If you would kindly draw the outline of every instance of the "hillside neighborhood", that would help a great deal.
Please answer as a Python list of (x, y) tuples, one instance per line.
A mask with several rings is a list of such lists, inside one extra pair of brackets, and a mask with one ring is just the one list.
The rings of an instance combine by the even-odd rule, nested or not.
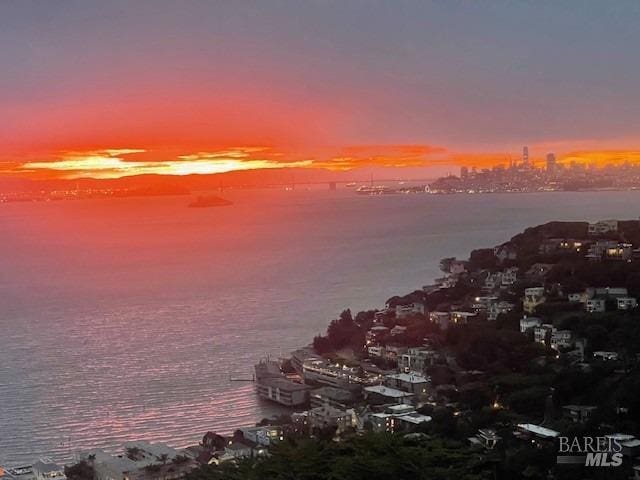
[(487, 465), (499, 458), (504, 478), (583, 478), (579, 472), (555, 464), (559, 436), (591, 434), (615, 440), (623, 447), (623, 466), (605, 478), (640, 478), (640, 372), (638, 366), (640, 343), (640, 220), (594, 222), (554, 222), (531, 228), (494, 248), (474, 250), (468, 259), (445, 258), (441, 262), (442, 278), (407, 295), (390, 298), (383, 309), (352, 313), (348, 309), (329, 324), (326, 335), (317, 336), (309, 346), (294, 351), (289, 359), (263, 361), (256, 366), (256, 391), (260, 397), (292, 408), (292, 414), (265, 420), (253, 428), (241, 428), (229, 436), (206, 431), (200, 444), (180, 451), (158, 444), (139, 442), (124, 445), (122, 455), (111, 455), (97, 449), (77, 453), (77, 464), (66, 471), (68, 477), (84, 478), (78, 469), (89, 467), (95, 480), (174, 480), (188, 473), (195, 478), (216, 478), (213, 469), (269, 457), (278, 444), (302, 442), (358, 442), (362, 435), (389, 434), (433, 446), (434, 441), (456, 442), (446, 448), (475, 455), (482, 465), (480, 472), (494, 471)]

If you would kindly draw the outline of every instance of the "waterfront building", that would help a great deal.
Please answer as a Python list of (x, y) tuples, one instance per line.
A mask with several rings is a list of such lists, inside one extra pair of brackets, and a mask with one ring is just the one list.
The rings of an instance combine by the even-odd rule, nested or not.
[(76, 461), (87, 461), (91, 456), (95, 474), (95, 480), (176, 480), (181, 478), (196, 466), (195, 460), (162, 443), (151, 443), (144, 441), (137, 441), (124, 443), (122, 454), (112, 455), (100, 449), (89, 450), (76, 454)]
[(271, 377), (258, 380), (256, 386), (257, 394), (261, 397), (286, 406), (295, 406), (307, 403), (309, 396), (310, 386), (294, 382), (284, 377)]
[(378, 383), (383, 379), (381, 374), (365, 371), (363, 374), (358, 367), (351, 367), (344, 365), (333, 364), (327, 360), (311, 360), (304, 363), (303, 368), (303, 375), (305, 383), (320, 384), (341, 388), (352, 388), (359, 385), (372, 385)]
[[(229, 459), (233, 459), (237, 460), (245, 458), (251, 458), (254, 454), (254, 448), (249, 444), (239, 440), (233, 440), (226, 446), (224, 452), (225, 456)], [(223, 458), (222, 461), (226, 461), (226, 458)], [(261, 453), (260, 451), (255, 453)]]
[(274, 425), (270, 425), (268, 426), (262, 426), (242, 428), (239, 430), (245, 439), (257, 445), (264, 446), (269, 446), (278, 442), (284, 440), (283, 431), (282, 427)]
[(64, 467), (57, 464), (48, 458), (41, 458), (33, 464), (32, 468), (34, 476), (36, 480), (66, 480), (66, 476), (64, 472)]
[(322, 357), (316, 354), (312, 346), (308, 346), (303, 348), (298, 349), (291, 353), (291, 363), (296, 372), (301, 375), (303, 371), (303, 365), (305, 361), (310, 360), (322, 360)]

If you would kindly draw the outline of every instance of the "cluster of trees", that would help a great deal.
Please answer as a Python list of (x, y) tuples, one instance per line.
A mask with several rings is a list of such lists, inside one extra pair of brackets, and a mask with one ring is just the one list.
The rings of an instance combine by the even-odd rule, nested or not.
[(503, 329), (497, 329), (495, 325), (482, 323), (483, 324), (453, 325), (447, 331), (446, 338), (447, 344), (452, 348), (459, 365), (468, 370), (480, 370), (490, 373), (500, 373), (516, 371), (522, 371), (527, 368), (533, 359), (544, 354), (544, 349), (538, 344), (532, 343), (518, 331)]
[(88, 462), (84, 460), (73, 465), (65, 467), (65, 474), (68, 480), (94, 480), (95, 471), (93, 467), (92, 462)]
[(314, 349), (320, 354), (324, 354), (334, 352), (346, 348), (351, 348), (355, 350), (361, 350), (364, 344), (366, 328), (369, 321), (369, 316), (371, 316), (371, 323), (373, 316), (361, 311), (360, 318), (365, 325), (358, 324), (353, 317), (350, 309), (346, 309), (340, 314), (339, 318), (331, 321), (328, 327), (326, 336), (319, 335), (314, 338), (313, 343)]
[(353, 437), (339, 443), (315, 439), (282, 442), (271, 449), (269, 456), (241, 460), (236, 463), (228, 462), (219, 466), (205, 466), (188, 474), (186, 480), (250, 480), (254, 479), (293, 480), (371, 480), (408, 479), (451, 480), (481, 480), (494, 478), (495, 463), (485, 456), (469, 448), (460, 442), (431, 439), (423, 435), (404, 437), (397, 435), (369, 433), (363, 436)]

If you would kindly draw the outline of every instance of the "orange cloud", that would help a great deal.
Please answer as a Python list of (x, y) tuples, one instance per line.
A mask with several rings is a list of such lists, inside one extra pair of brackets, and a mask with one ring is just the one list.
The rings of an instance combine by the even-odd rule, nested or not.
[(569, 152), (560, 156), (560, 160), (567, 163), (571, 162), (582, 163), (595, 164), (599, 166), (603, 166), (609, 164), (618, 164), (626, 162), (632, 163), (636, 163), (640, 162), (640, 151), (636, 150), (604, 150), (602, 151), (581, 151)]
[(170, 175), (215, 174), (241, 170), (295, 167), (306, 167), (311, 165), (310, 161), (277, 162), (267, 158), (253, 157), (252, 155), (261, 153), (267, 149), (256, 147), (248, 147), (212, 152), (201, 152), (189, 155), (183, 155), (174, 160), (162, 161), (150, 161), (128, 160), (124, 157), (134, 154), (145, 153), (144, 149), (109, 149), (86, 152), (67, 152), (58, 159), (51, 161), (38, 161), (26, 162), (13, 169), (13, 173), (36, 173), (40, 171), (59, 172), (59, 178), (71, 179), (86, 178), (105, 179), (147, 174)]
[(410, 145), (366, 145), (344, 147), (339, 154), (328, 159), (314, 162), (314, 166), (335, 170), (349, 170), (361, 167), (426, 167), (442, 162), (445, 158), (446, 148), (427, 145), (408, 144)]

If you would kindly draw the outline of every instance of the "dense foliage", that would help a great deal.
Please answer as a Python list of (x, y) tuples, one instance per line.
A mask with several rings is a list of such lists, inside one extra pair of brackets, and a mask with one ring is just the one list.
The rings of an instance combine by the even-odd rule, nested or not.
[(269, 456), (224, 463), (220, 466), (205, 466), (189, 474), (186, 480), (325, 480), (389, 480), (393, 479), (430, 480), (477, 480), (493, 478), (494, 466), (491, 461), (458, 442), (427, 439), (423, 436), (413, 439), (386, 434), (368, 434), (361, 437), (355, 437), (338, 443), (308, 439), (297, 442), (287, 441), (274, 447)]

